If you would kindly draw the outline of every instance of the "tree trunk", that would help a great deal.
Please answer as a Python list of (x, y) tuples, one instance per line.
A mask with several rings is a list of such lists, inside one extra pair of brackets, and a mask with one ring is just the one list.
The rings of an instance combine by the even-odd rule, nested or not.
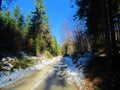
[(65, 55), (69, 54), (67, 53), (68, 51), (68, 46), (66, 46), (65, 49)]
[(105, 43), (106, 47), (105, 45), (106, 49), (107, 58), (111, 65), (111, 58), (112, 54), (111, 47), (110, 36), (109, 23), (109, 10), (108, 6), (109, 8), (108, 4), (108, 0), (106, 0), (105, 4), (106, 3), (105, 19), (105, 39), (106, 45)]
[(118, 53), (117, 45), (116, 45), (115, 32), (114, 22), (113, 18), (114, 20), (113, 13), (113, 5), (111, 0), (109, 0), (108, 4), (109, 6), (109, 26), (111, 33), (110, 32), (111, 36), (111, 42), (112, 48), (111, 46), (113, 54), (113, 55), (117, 55)]

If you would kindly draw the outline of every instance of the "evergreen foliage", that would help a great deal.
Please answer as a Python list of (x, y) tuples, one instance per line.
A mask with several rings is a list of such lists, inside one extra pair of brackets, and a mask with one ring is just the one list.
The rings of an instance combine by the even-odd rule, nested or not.
[(12, 13), (10, 13), (9, 9), (7, 9), (4, 11), (0, 11), (0, 54), (2, 55), (8, 53), (10, 53), (14, 55), (18, 54), (14, 52), (24, 51), (28, 53), (30, 55), (35, 55), (39, 56), (39, 55), (44, 53), (44, 51), (47, 51), (51, 53), (55, 56), (58, 55), (57, 47), (57, 43), (56, 39), (53, 40), (51, 35), (50, 30), (49, 24), (48, 17), (45, 10), (47, 10), (46, 9), (42, 0), (35, 0), (35, 10), (33, 12), (29, 13), (28, 14), (26, 20), (20, 10), (18, 5), (14, 8), (14, 12)]
[(59, 52), (58, 51), (58, 46), (56, 38), (54, 37), (52, 40), (52, 54), (55, 56), (57, 56)]
[[(50, 50), (51, 46), (50, 43), (51, 45), (51, 39), (50, 30), (49, 26), (48, 19), (47, 15), (45, 11), (45, 7), (42, 0), (35, 0), (35, 6), (36, 4), (35, 11), (32, 12), (31, 24), (31, 28), (28, 33), (30, 38), (34, 40), (33, 41), (35, 45), (32, 45), (36, 47), (34, 51), (36, 51), (36, 55), (38, 52), (39, 51), (39, 53), (43, 53), (45, 49), (46, 50)], [(34, 42), (35, 41), (37, 42)], [(38, 49), (39, 47), (39, 50)]]

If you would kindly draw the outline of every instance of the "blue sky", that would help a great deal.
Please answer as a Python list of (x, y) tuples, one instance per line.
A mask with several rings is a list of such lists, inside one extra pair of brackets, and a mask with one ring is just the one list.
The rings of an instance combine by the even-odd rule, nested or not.
[[(63, 40), (62, 41), (64, 34), (63, 36), (64, 32), (63, 27), (63, 23), (66, 19), (67, 20), (72, 23), (73, 23), (72, 17), (75, 13), (75, 9), (74, 9), (70, 7), (72, 4), (73, 3), (69, 0), (43, 0), (44, 3), (46, 7), (46, 12), (48, 16), (51, 30), (52, 35), (56, 37), (59, 44), (61, 44)], [(17, 0), (18, 1), (14, 4), (15, 6), (17, 2), (17, 4), (20, 8), (21, 11), (26, 15), (28, 15), (26, 14), (34, 10), (34, 0), (23, 0), (25, 1), (21, 0)]]

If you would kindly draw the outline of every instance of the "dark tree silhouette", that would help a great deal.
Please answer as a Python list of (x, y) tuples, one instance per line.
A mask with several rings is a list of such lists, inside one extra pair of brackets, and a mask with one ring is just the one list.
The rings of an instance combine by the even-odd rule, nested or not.
[[(86, 21), (86, 36), (88, 40), (89, 40), (92, 47), (92, 51), (94, 51), (95, 52), (93, 58), (90, 59), (87, 66), (85, 66), (85, 74), (88, 79), (93, 82), (94, 86), (98, 86), (94, 88), (96, 89), (94, 90), (119, 90), (120, 82), (120, 75), (119, 71), (120, 63), (119, 59), (120, 57), (120, 36), (119, 38), (120, 32), (120, 0), (74, 0), (78, 7), (78, 9), (75, 16), (78, 21), (82, 20), (80, 19), (85, 19)], [(98, 78), (103, 81), (100, 82), (95, 82), (93, 81), (97, 78)], [(101, 56), (101, 53), (105, 53), (107, 55), (105, 56)], [(81, 42), (79, 38), (77, 41), (80, 42)], [(81, 46), (80, 44), (79, 48)]]
[[(120, 22), (115, 20), (119, 20), (119, 5), (120, 1), (116, 0), (109, 0), (111, 1), (105, 0), (94, 0), (96, 1), (90, 0), (75, 0), (75, 1), (78, 6), (78, 10), (76, 14), (76, 18), (77, 16), (79, 20), (80, 19), (85, 18), (86, 19), (87, 33), (90, 38), (91, 38), (92, 44), (92, 50), (97, 51), (99, 47), (105, 48), (105, 52), (106, 52), (109, 59), (111, 59), (112, 56), (114, 56), (118, 55), (119, 50), (118, 49), (117, 42), (115, 41), (120, 40), (118, 39), (120, 38), (116, 39), (116, 25), (118, 28), (118, 23)], [(118, 30), (120, 29), (119, 27)]]

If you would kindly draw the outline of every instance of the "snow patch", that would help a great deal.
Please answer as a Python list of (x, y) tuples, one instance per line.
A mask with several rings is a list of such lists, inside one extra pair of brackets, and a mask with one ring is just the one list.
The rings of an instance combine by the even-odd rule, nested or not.
[(73, 62), (71, 58), (69, 57), (64, 57), (63, 60), (67, 65), (68, 68), (65, 70), (66, 74), (66, 79), (68, 84), (72, 84), (74, 83), (78, 86), (80, 85), (78, 85), (81, 81), (80, 73), (78, 71), (77, 67), (76, 67), (74, 63), (73, 65)]
[(84, 72), (84, 68), (88, 63), (88, 62), (93, 56), (92, 52), (86, 52), (86, 53), (76, 61), (78, 62), (73, 64), (74, 60), (73, 62), (72, 59), (69, 57), (64, 57), (63, 59), (65, 63), (66, 63), (68, 67), (66, 71), (67, 78), (66, 76), (67, 81), (69, 84), (73, 84), (77, 86), (77, 88), (78, 86), (80, 90), (84, 89), (83, 88), (82, 84), (84, 79), (84, 75), (83, 70)]

